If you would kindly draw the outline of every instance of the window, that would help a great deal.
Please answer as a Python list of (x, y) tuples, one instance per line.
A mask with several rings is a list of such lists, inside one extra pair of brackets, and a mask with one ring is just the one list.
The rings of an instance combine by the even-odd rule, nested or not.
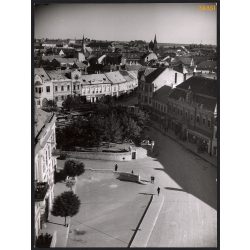
[(37, 94), (38, 92), (38, 88), (36, 86), (35, 91)]
[(74, 85), (73, 88), (73, 90), (76, 90), (76, 85)]
[(39, 94), (42, 93), (42, 88), (38, 88), (39, 92)]
[(175, 83), (177, 83), (177, 73), (175, 73)]
[(61, 86), (61, 91), (64, 91), (64, 86)]
[(70, 85), (67, 85), (67, 90), (70, 91)]
[(204, 117), (203, 119), (203, 125), (205, 125), (205, 121), (206, 121)]
[(61, 96), (61, 99), (64, 100), (64, 96)]
[(58, 90), (58, 87), (56, 85), (55, 87), (55, 92), (59, 91)]
[(200, 122), (200, 118), (197, 114), (196, 120), (198, 124)]
[(187, 120), (188, 117), (188, 112), (185, 112), (185, 116)]
[(55, 100), (58, 101), (58, 97), (56, 95)]
[(40, 105), (40, 100), (38, 100), (37, 103), (37, 105)]
[(193, 119), (193, 115), (191, 113), (190, 118), (192, 121)]
[(50, 91), (50, 86), (46, 86), (46, 92), (49, 93)]
[(182, 110), (180, 110), (180, 114), (182, 117)]
[(79, 85), (77, 85), (77, 89), (79, 90)]
[(212, 121), (208, 120), (208, 127), (211, 128), (211, 122)]

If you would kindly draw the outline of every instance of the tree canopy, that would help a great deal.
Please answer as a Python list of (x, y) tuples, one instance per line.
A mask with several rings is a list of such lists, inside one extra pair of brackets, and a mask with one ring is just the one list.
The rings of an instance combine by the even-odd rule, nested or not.
[(80, 201), (77, 195), (76, 195), (71, 191), (67, 191), (65, 192), (64, 192), (60, 195), (56, 197), (55, 197), (51, 213), (55, 216), (60, 216), (65, 218), (65, 222), (64, 224), (66, 227), (66, 219), (68, 216), (72, 216), (71, 217), (77, 214), (79, 210), (80, 205)]

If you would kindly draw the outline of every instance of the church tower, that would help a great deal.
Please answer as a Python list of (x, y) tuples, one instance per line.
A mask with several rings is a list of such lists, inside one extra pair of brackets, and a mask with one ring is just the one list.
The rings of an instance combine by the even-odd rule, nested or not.
[(152, 50), (156, 51), (158, 49), (156, 37), (156, 33), (155, 35), (154, 42), (154, 49)]
[(83, 34), (82, 42), (82, 46), (81, 50), (82, 48), (82, 53), (85, 54), (86, 52), (85, 41), (84, 36)]

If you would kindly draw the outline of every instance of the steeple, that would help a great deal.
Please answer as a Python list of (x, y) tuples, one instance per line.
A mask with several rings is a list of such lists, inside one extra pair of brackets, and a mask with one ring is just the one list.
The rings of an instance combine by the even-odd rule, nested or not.
[(85, 54), (86, 53), (85, 42), (84, 35), (83, 33), (82, 44), (82, 48), (81, 48), (83, 53)]
[(154, 52), (157, 48), (157, 42), (156, 35), (155, 33), (154, 44)]

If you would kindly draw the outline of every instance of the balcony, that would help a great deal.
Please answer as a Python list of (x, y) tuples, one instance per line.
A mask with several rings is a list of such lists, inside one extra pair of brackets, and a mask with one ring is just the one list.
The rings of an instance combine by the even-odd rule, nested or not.
[(38, 202), (43, 201), (47, 193), (49, 186), (47, 182), (36, 182), (35, 187), (35, 201)]

